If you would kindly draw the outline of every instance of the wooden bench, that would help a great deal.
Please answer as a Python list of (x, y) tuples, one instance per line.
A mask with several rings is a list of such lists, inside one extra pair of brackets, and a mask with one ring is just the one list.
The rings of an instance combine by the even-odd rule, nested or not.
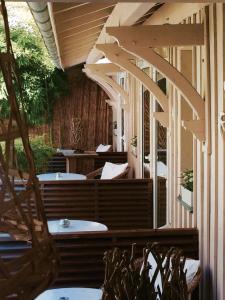
[[(119, 163), (123, 163), (127, 162), (127, 152), (99, 152), (97, 156), (95, 157), (94, 158), (94, 165), (93, 170), (87, 170), (87, 172), (86, 173), (84, 169), (84, 174), (85, 174), (96, 169), (98, 169), (104, 166), (105, 162)], [(51, 158), (48, 163), (48, 168), (47, 172), (49, 173), (60, 172), (66, 172), (66, 158), (63, 154), (59, 153), (55, 153)], [(86, 166), (82, 167), (85, 168), (85, 167)]]
[(152, 179), (119, 179), (117, 180), (88, 180), (66, 181), (55, 181), (43, 182), (41, 185), (41, 191), (46, 215), (48, 219), (72, 218), (102, 222), (110, 229), (125, 229), (152, 228), (153, 221), (152, 218)]
[[(145, 246), (147, 242), (159, 242), (163, 248), (168, 248), (172, 246), (179, 247), (184, 250), (184, 254), (188, 257), (198, 259), (198, 231), (195, 229), (170, 229), (148, 230), (125, 230), (119, 231), (115, 230), (106, 232), (67, 234), (53, 235), (60, 256), (61, 262), (58, 276), (53, 287), (71, 286), (94, 287), (99, 287), (103, 284), (104, 276), (104, 266), (102, 258), (105, 251), (117, 247), (124, 249), (130, 249), (131, 243), (136, 243), (136, 253), (137, 257), (142, 256), (142, 250)], [(19, 256), (27, 250), (30, 246), (25, 242), (14, 241), (5, 239), (0, 242), (0, 257), (4, 260), (8, 261)]]
[(48, 166), (47, 173), (64, 172), (66, 172), (66, 158), (63, 154), (57, 153), (50, 158), (48, 162)]
[(118, 163), (126, 163), (127, 161), (127, 152), (99, 152), (97, 157), (95, 159), (95, 168), (93, 169), (98, 169), (103, 167), (105, 163), (105, 162)]

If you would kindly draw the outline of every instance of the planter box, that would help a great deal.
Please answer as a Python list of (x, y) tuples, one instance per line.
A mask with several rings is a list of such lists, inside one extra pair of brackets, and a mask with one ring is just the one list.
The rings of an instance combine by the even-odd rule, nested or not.
[(116, 136), (117, 136), (117, 129), (113, 129), (113, 135)]
[(191, 191), (187, 189), (182, 186), (181, 185), (180, 196), (179, 194), (178, 199), (184, 207), (192, 213), (193, 211), (193, 192), (191, 192)]
[(132, 145), (131, 144), (132, 153), (136, 158), (137, 156), (137, 147), (136, 147)]

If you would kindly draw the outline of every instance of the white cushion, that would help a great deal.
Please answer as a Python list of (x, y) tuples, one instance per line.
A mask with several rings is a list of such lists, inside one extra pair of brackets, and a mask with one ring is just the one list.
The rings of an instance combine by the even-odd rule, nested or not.
[(101, 179), (111, 179), (121, 174), (125, 171), (128, 166), (128, 163), (122, 164), (115, 164), (108, 162), (106, 162), (103, 168), (101, 176)]
[(111, 147), (111, 145), (105, 145), (101, 144), (97, 147), (96, 152), (105, 152), (109, 151), (109, 150)]
[[(184, 269), (184, 273), (187, 269), (186, 278), (187, 285), (188, 283), (189, 285), (195, 276), (200, 266), (200, 261), (198, 260), (191, 259), (187, 258), (185, 262)], [(157, 263), (156, 263), (155, 259), (151, 253), (150, 253), (148, 257), (148, 261), (149, 263), (152, 267), (149, 271), (149, 277), (151, 281), (157, 267)], [(159, 288), (162, 293), (162, 280), (160, 272), (158, 272), (155, 282), (155, 287), (156, 291), (158, 290), (157, 287), (159, 287)], [(163, 267), (166, 262), (166, 257), (163, 263)], [(143, 264), (141, 270), (142, 273), (143, 268)], [(159, 299), (158, 297), (157, 300)]]

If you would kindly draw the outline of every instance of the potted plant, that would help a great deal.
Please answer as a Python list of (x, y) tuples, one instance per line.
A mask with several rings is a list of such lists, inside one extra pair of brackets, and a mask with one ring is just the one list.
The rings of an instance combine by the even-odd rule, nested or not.
[(182, 182), (180, 192), (180, 194), (178, 198), (180, 201), (184, 206), (187, 209), (191, 212), (193, 211), (193, 170), (191, 169), (187, 169), (181, 173)]
[(131, 139), (131, 143), (130, 144), (132, 148), (132, 152), (136, 157), (137, 155), (137, 136), (136, 135)]
[(117, 121), (113, 121), (113, 133), (116, 137), (117, 135)]

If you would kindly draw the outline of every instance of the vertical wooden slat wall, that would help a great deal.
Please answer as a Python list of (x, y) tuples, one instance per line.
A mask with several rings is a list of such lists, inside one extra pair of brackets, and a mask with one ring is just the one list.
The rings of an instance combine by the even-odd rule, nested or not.
[[(225, 246), (224, 232), (225, 226), (224, 218), (225, 210), (225, 182), (224, 178), (225, 162), (225, 133), (220, 129), (219, 117), (220, 113), (225, 111), (224, 90), (224, 21), (225, 12), (223, 3), (212, 4), (190, 17), (192, 23), (196, 23), (203, 22), (205, 26), (205, 46), (192, 47), (192, 83), (205, 100), (206, 124), (206, 141), (203, 143), (193, 137), (193, 155), (194, 181), (194, 206), (192, 214), (187, 211), (176, 199), (180, 189), (180, 151), (182, 151), (182, 145), (180, 136), (181, 124), (181, 116), (179, 111), (180, 101), (184, 101), (171, 84), (169, 88), (170, 117), (169, 158), (168, 156), (169, 170), (168, 189), (170, 211), (168, 212), (169, 222), (172, 227), (197, 227), (199, 230), (199, 249), (203, 272), (203, 277), (201, 293), (201, 299), (208, 300), (215, 299), (224, 300), (225, 296), (224, 286), (225, 282), (225, 276), (224, 272), (225, 268), (224, 258)], [(179, 67), (181, 57), (178, 55), (179, 49), (175, 47), (170, 49), (170, 61), (175, 67)], [(185, 19), (187, 23), (190, 19)]]
[[(101, 144), (112, 144), (112, 116), (111, 107), (104, 101), (109, 98), (102, 89), (94, 82), (88, 78), (82, 73), (82, 69), (80, 66), (76, 66), (67, 70), (70, 87), (70, 94), (59, 99), (58, 99), (54, 107), (54, 114), (52, 126), (52, 135), (54, 144), (58, 147), (62, 146), (67, 147), (71, 147), (71, 125), (73, 117), (80, 118), (85, 129), (84, 130), (83, 146), (84, 150), (95, 150), (97, 145)], [(60, 136), (60, 131), (63, 130), (63, 145), (61, 145)]]
[[(168, 48), (168, 61), (182, 72), (190, 81), (205, 101), (205, 142), (198, 140), (195, 136), (189, 137), (192, 144), (194, 180), (193, 214), (186, 210), (176, 199), (180, 192), (180, 173), (182, 169), (182, 150), (185, 146), (185, 142), (182, 136), (182, 120), (197, 119), (196, 115), (191, 110), (185, 111), (186, 104), (177, 89), (170, 82), (167, 92), (169, 103), (169, 126), (167, 132), (167, 164), (168, 168), (167, 191), (167, 226), (178, 228), (199, 228), (199, 254), (203, 271), (200, 295), (200, 299), (207, 300), (225, 300), (225, 187), (225, 130), (221, 128), (220, 114), (225, 112), (225, 98), (224, 94), (225, 86), (225, 64), (224, 60), (225, 52), (225, 3), (203, 4), (164, 4), (149, 20), (148, 25), (160, 25), (168, 22), (172, 24), (185, 23), (204, 23), (205, 46), (175, 47)], [(186, 56), (189, 61), (191, 73), (189, 77), (182, 65), (182, 61)], [(137, 111), (134, 117), (138, 118), (138, 124), (141, 124), (141, 113)], [(137, 162), (136, 167), (136, 174), (140, 174), (141, 167)], [(151, 67), (150, 75), (153, 79), (155, 70)], [(140, 107), (141, 99), (140, 93), (136, 100)], [(136, 135), (142, 135), (139, 127)], [(134, 86), (140, 90), (137, 81)], [(150, 94), (151, 101), (155, 98)], [(139, 155), (136, 160), (140, 162)]]

